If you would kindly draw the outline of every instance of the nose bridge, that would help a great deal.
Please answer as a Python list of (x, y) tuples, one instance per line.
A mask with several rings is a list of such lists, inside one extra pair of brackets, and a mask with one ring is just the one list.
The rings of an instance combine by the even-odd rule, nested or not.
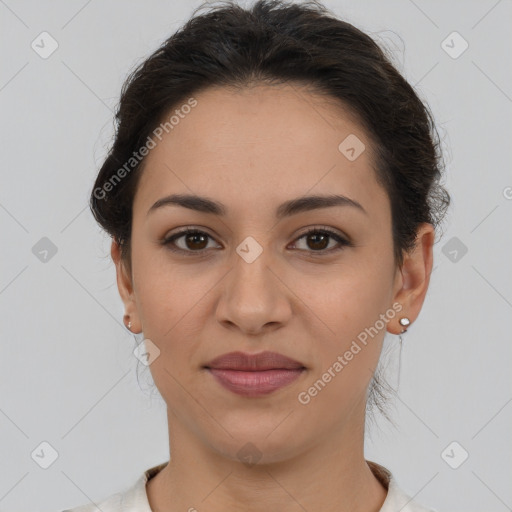
[(282, 323), (289, 317), (290, 309), (287, 296), (280, 281), (276, 276), (275, 261), (270, 249), (260, 244), (255, 238), (248, 235), (236, 248), (233, 258), (232, 268), (223, 287), (217, 311), (218, 321), (235, 324), (244, 331), (256, 332), (269, 323)]
[(269, 268), (272, 264), (272, 257), (270, 248), (268, 246), (264, 247), (252, 236), (248, 236), (237, 246), (234, 261), (233, 274), (231, 278), (232, 293), (236, 294), (247, 304), (253, 304), (252, 308), (261, 302), (261, 308), (270, 306), (273, 299), (279, 291), (275, 289), (275, 278)]

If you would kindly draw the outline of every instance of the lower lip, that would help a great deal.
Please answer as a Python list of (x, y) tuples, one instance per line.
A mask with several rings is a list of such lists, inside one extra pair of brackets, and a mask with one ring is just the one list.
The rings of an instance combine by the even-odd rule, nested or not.
[(282, 369), (277, 369), (261, 371), (244, 371), (208, 368), (209, 371), (219, 383), (229, 390), (237, 394), (244, 396), (260, 396), (269, 394), (289, 384), (298, 378), (302, 373), (304, 369), (296, 369), (292, 370)]

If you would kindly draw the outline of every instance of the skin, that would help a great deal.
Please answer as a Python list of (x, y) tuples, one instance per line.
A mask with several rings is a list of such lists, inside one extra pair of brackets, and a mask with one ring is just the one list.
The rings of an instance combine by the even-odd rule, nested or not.
[[(380, 355), (385, 332), (401, 333), (400, 317), (416, 320), (424, 301), (432, 268), (434, 229), (429, 223), (419, 226), (416, 248), (406, 255), (401, 269), (394, 263), (390, 202), (373, 171), (370, 142), (361, 127), (348, 113), (310, 91), (289, 85), (259, 85), (239, 91), (223, 88), (208, 89), (195, 96), (199, 104), (148, 154), (133, 204), (131, 268), (121, 259), (119, 246), (113, 242), (111, 253), (116, 266), (118, 288), (135, 333), (141, 333), (159, 348), (160, 356), (149, 366), (156, 385), (167, 405), (171, 462), (147, 484), (148, 498), (153, 511), (226, 511), (379, 511), (387, 492), (372, 473), (363, 455), (366, 392)], [(223, 388), (202, 367), (216, 356), (236, 350), (248, 352), (276, 351), (301, 362), (307, 369), (298, 380), (263, 398), (244, 398)], [(310, 387), (350, 346), (357, 335), (374, 324), (396, 302), (404, 308), (306, 405), (299, 403), (297, 395)], [(366, 212), (347, 205), (323, 208), (276, 220), (275, 210), (283, 201), (313, 194), (342, 194), (360, 203)], [(147, 213), (156, 200), (173, 193), (202, 195), (225, 204), (227, 214), (223, 217), (178, 206), (166, 206)], [(208, 239), (175, 241), (186, 253), (174, 253), (160, 241), (189, 225), (209, 234)], [(332, 237), (318, 246), (313, 238), (301, 236), (310, 228), (323, 226), (349, 238), (353, 245), (333, 251), (339, 245)], [(351, 133), (366, 144), (366, 149), (355, 161), (349, 161), (337, 147)], [(254, 238), (264, 251), (251, 264), (242, 259), (235, 250), (248, 235)], [(256, 465), (243, 464), (236, 453), (250, 441), (262, 455)]]

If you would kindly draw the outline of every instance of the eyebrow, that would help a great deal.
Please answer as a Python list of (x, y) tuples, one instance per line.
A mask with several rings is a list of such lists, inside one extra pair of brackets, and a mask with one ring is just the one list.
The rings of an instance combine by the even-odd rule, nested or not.
[[(276, 210), (276, 218), (280, 219), (300, 213), (318, 209), (339, 206), (347, 206), (352, 207), (366, 214), (368, 213), (359, 202), (342, 195), (314, 195), (310, 196), (305, 196), (283, 202)], [(174, 205), (179, 206), (200, 212), (213, 214), (219, 216), (226, 216), (227, 210), (223, 204), (208, 198), (195, 195), (185, 194), (172, 194), (156, 201), (150, 208), (147, 214), (152, 212), (165, 206)]]

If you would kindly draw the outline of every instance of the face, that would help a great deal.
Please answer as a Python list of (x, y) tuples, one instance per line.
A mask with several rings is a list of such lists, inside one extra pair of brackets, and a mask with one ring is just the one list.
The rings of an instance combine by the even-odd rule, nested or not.
[[(211, 89), (195, 96), (197, 104), (148, 154), (134, 201), (131, 248), (132, 275), (125, 273), (113, 245), (113, 254), (118, 264), (118, 285), (135, 332), (141, 332), (161, 351), (150, 367), (156, 385), (168, 407), (170, 430), (183, 433), (203, 447), (234, 460), (242, 447), (251, 442), (268, 462), (282, 460), (311, 447), (362, 428), (367, 389), (381, 351), (385, 331), (400, 332), (397, 319), (415, 312), (398, 313), (404, 306), (404, 277), (394, 263), (390, 204), (388, 196), (375, 178), (368, 139), (359, 125), (342, 110), (299, 88), (260, 86), (236, 92), (223, 88)], [(254, 396), (231, 391), (206, 367), (216, 357), (235, 351), (256, 354), (270, 350), (297, 361), (303, 368), (288, 381), (277, 378), (277, 389)], [(197, 195), (217, 204), (221, 214), (212, 207), (197, 209), (198, 201), (184, 204), (161, 199), (176, 195)], [(305, 201), (288, 208), (281, 205), (310, 196), (331, 197), (335, 195), (346, 198), (330, 205)]]

